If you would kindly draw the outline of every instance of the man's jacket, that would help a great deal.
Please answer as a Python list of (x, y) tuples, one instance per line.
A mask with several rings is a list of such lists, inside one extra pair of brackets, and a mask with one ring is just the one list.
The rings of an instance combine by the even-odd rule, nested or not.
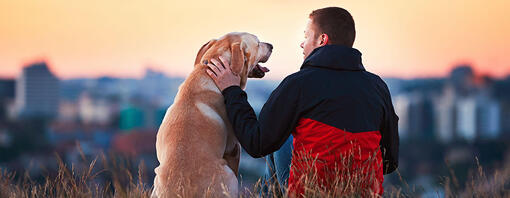
[[(273, 92), (261, 110), (258, 121), (252, 108), (247, 101), (246, 93), (236, 85), (223, 90), (228, 115), (238, 139), (244, 149), (253, 157), (262, 157), (279, 149), (291, 133), (294, 137), (292, 165), (289, 181), (289, 186), (298, 185), (300, 179), (304, 175), (309, 164), (313, 163), (319, 177), (327, 183), (326, 179), (334, 179), (327, 170), (346, 171), (363, 170), (362, 174), (373, 174), (377, 181), (374, 185), (381, 188), (383, 175), (393, 172), (398, 167), (398, 147), (399, 143), (397, 123), (398, 118), (394, 111), (388, 88), (380, 77), (365, 70), (361, 61), (361, 53), (353, 48), (336, 45), (327, 45), (315, 49), (304, 61), (299, 71), (285, 78)], [(344, 164), (346, 159), (353, 163)], [(380, 194), (382, 189), (375, 189)]]

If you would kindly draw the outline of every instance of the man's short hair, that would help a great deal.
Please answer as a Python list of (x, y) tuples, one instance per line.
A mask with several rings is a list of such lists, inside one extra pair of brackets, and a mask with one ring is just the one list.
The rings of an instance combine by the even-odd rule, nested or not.
[(312, 21), (314, 26), (316, 35), (313, 36), (317, 37), (323, 33), (328, 35), (330, 44), (343, 45), (350, 47), (352, 47), (355, 39), (355, 26), (354, 21), (350, 13), (346, 10), (342, 8), (336, 7), (328, 7), (324, 8), (315, 10), (310, 13), (309, 17)]

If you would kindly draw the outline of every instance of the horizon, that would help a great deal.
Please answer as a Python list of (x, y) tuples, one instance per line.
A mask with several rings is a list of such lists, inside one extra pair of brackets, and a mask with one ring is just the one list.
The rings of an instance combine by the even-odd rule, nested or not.
[[(185, 77), (191, 72), (195, 55), (202, 44), (213, 38), (217, 38), (228, 32), (245, 31), (257, 35), (260, 41), (272, 43), (275, 47), (272, 57), (264, 64), (271, 70), (264, 79), (279, 80), (298, 70), (302, 62), (302, 49), (298, 46), (303, 39), (303, 31), (311, 11), (322, 7), (337, 6), (345, 8), (352, 14), (356, 24), (357, 37), (353, 47), (363, 52), (363, 62), (367, 70), (386, 78), (402, 78), (406, 79), (444, 77), (457, 65), (469, 63), (477, 74), (503, 78), (510, 74), (510, 57), (506, 55), (510, 48), (510, 25), (505, 8), (510, 7), (510, 2), (501, 0), (486, 2), (477, 0), (463, 1), (445, 1), (409, 2), (402, 0), (393, 0), (390, 7), (386, 1), (328, 3), (303, 1), (287, 7), (288, 1), (278, 2), (265, 1), (242, 3), (230, 0), (220, 2), (184, 3), (173, 1), (164, 2), (148, 1), (140, 2), (104, 1), (71, 2), (56, 0), (42, 1), (0, 1), (0, 19), (10, 19), (0, 21), (0, 66), (0, 78), (16, 78), (25, 65), (45, 59), (51, 70), (61, 79), (88, 78), (111, 76), (122, 78), (141, 78), (146, 68), (152, 68), (169, 76)], [(241, 6), (264, 12), (247, 12)]]
[[(104, 74), (88, 76), (80, 76), (62, 77), (57, 75), (48, 61), (44, 59), (37, 59), (37, 61), (29, 62), (23, 65), (20, 69), (20, 73), (16, 76), (2, 76), (0, 73), (0, 80), (15, 80), (21, 74), (21, 70), (26, 67), (32, 66), (34, 64), (42, 63), (46, 63), (48, 70), (54, 74), (59, 80), (91, 79), (105, 78), (128, 79), (143, 79), (146, 75), (147, 70), (151, 70), (155, 72), (164, 74), (165, 77), (176, 78), (186, 78), (188, 75), (173, 75), (159, 69), (156, 69), (149, 66), (149, 67), (142, 68), (143, 72), (139, 75), (135, 76), (126, 76), (118, 75)], [(474, 66), (468, 63), (459, 63), (450, 68), (450, 69), (445, 75), (429, 76), (404, 77), (400, 76), (380, 76), (381, 78), (386, 79), (416, 80), (417, 79), (439, 79), (448, 78), (452, 70), (458, 67), (469, 66), (473, 71), (476, 77), (489, 77), (498, 80), (502, 80), (510, 78), (510, 73), (502, 74), (498, 76), (482, 73), (478, 72)], [(274, 79), (263, 77), (265, 78), (249, 78), (252, 80), (260, 81), (264, 80), (271, 81), (280, 81), (283, 79)]]

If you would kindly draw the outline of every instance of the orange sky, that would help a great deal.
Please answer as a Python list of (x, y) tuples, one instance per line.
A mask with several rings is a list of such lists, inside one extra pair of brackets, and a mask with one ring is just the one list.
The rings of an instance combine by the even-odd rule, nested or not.
[(386, 77), (422, 77), (446, 75), (455, 63), (471, 62), (477, 72), (500, 77), (510, 73), (510, 0), (477, 1), (473, 0), (387, 1), (313, 1), (283, 0), (243, 1), (235, 0), (216, 1), (124, 0), (94, 0), (80, 1), (58, 0), (0, 0), (0, 77), (13, 77), (19, 74), (23, 65), (35, 60), (45, 59), (60, 78), (107, 76), (142, 77), (147, 66), (172, 75), (184, 76), (191, 71), (195, 55), (201, 45), (211, 39), (233, 31), (246, 31), (257, 35), (260, 40), (272, 43), (275, 48), (272, 56), (266, 65), (272, 70), (266, 76), (271, 79), (279, 79), (298, 70), (302, 60), (302, 51), (299, 45), (303, 38), (303, 31), (309, 13), (314, 9), (329, 6), (340, 6), (350, 11), (356, 21), (357, 37), (354, 46), (363, 53), (364, 65), (368, 70)]

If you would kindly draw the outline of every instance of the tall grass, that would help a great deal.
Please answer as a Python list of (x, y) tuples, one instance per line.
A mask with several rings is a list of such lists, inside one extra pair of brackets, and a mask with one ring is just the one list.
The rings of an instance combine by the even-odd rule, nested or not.
[(340, 197), (382, 197), (379, 193), (382, 189), (380, 189), (380, 181), (378, 175), (382, 176), (382, 170), (373, 167), (382, 167), (382, 163), (376, 158), (377, 152), (363, 156), (360, 148), (357, 152), (350, 152), (338, 155), (337, 163), (333, 164), (328, 164), (328, 162), (319, 158), (318, 155), (314, 156), (308, 152), (298, 153), (294, 153), (293, 158), (301, 164), (292, 166), (292, 171), (294, 175), (299, 177), (295, 179), (292, 187), (288, 189), (280, 189), (278, 184), (267, 183), (261, 180), (256, 184), (254, 190), (247, 190), (245, 197), (256, 197), (260, 195), (267, 197), (315, 197), (319, 198)]
[[(47, 174), (43, 181), (35, 181), (26, 173), (18, 173), (0, 169), (0, 197), (114, 197), (150, 197), (152, 187), (144, 183), (144, 163), (139, 163), (137, 174), (133, 175), (127, 161), (120, 159), (114, 155), (107, 156), (101, 152), (97, 157), (87, 160), (82, 152), (81, 157), (86, 165), (66, 165), (57, 155), (58, 171), (54, 174)], [(366, 171), (349, 169), (340, 170), (336, 169), (327, 174), (334, 174), (334, 180), (329, 182), (332, 186), (326, 186), (318, 179), (316, 165), (318, 160), (313, 160), (306, 169), (300, 180), (303, 185), (305, 197), (381, 197), (366, 186), (371, 185), (375, 177)], [(443, 177), (442, 192), (438, 192), (438, 197), (461, 197), (510, 197), (510, 167), (508, 166), (487, 174), (476, 158), (477, 167), (469, 172), (469, 180), (461, 186), (453, 172), (448, 176)], [(240, 197), (289, 197), (288, 189), (280, 189), (279, 184), (267, 183), (263, 180), (259, 180), (253, 187), (242, 189)], [(420, 196), (415, 187), (410, 187), (398, 172), (402, 185), (398, 186), (387, 186), (383, 197), (413, 197)], [(348, 166), (352, 163), (352, 159), (343, 162), (342, 166)], [(103, 178), (107, 178), (107, 182), (103, 182)], [(226, 193), (225, 197), (230, 197)]]
[[(58, 164), (58, 169), (56, 174), (48, 173), (42, 182), (33, 180), (26, 171), (21, 175), (18, 173), (0, 169), (0, 197), (32, 198), (43, 197), (78, 197), (150, 197), (151, 188), (143, 183), (143, 163), (140, 163), (137, 174), (135, 179), (126, 161), (112, 154), (107, 157), (103, 152), (91, 160), (87, 161), (85, 156), (78, 146), (82, 160), (86, 163), (68, 166), (63, 161), (57, 154), (55, 154)], [(103, 182), (104, 179), (100, 179), (97, 177), (108, 178), (109, 182)], [(98, 168), (98, 162), (102, 163), (102, 168)]]
[(476, 168), (469, 171), (468, 175), (468, 179), (464, 185), (464, 188), (461, 187), (453, 170), (449, 167), (450, 176), (444, 178), (444, 190), (446, 197), (490, 197), (495, 198), (510, 197), (510, 167), (508, 165), (501, 169), (495, 171), (489, 175), (487, 175), (479, 161), (475, 156)]

